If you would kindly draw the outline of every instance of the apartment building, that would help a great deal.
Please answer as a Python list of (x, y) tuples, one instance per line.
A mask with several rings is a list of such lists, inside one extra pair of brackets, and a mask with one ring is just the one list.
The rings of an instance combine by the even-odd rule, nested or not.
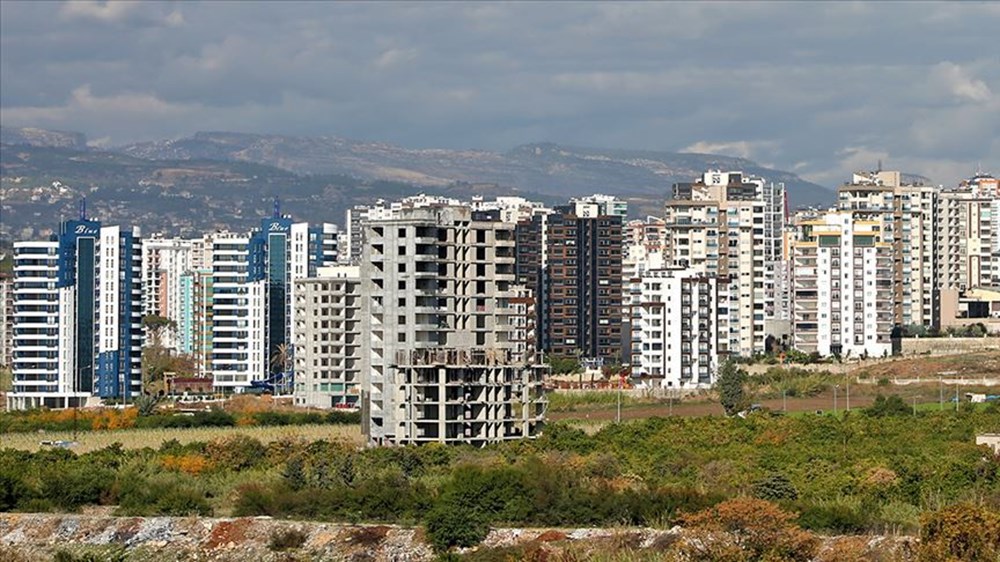
[(939, 317), (941, 325), (953, 325), (973, 322), (977, 319), (996, 318), (989, 305), (970, 298), (975, 289), (990, 289), (1000, 286), (1000, 197), (997, 179), (987, 174), (977, 173), (973, 178), (961, 181), (957, 187), (940, 190), (938, 205), (938, 218), (936, 235), (937, 281), (939, 304)]
[(81, 208), (81, 219), (62, 222), (58, 235), (49, 240), (19, 242), (14, 244), (14, 294), (13, 391), (8, 394), (8, 406), (17, 409), (40, 407), (70, 407), (83, 404), (92, 398), (121, 398), (135, 395), (141, 390), (141, 250), (138, 230), (103, 225), (87, 219)]
[(896, 323), (898, 306), (896, 281), (898, 249), (893, 240), (886, 240), (885, 223), (877, 218), (861, 219), (849, 210), (798, 215), (796, 219), (797, 239), (792, 243), (794, 304), (793, 315), (793, 347), (801, 352), (850, 357), (883, 357), (892, 352), (891, 337)]
[(295, 222), (287, 216), (282, 216), (276, 205), (274, 216), (261, 220), (261, 227), (247, 234), (217, 233), (212, 237), (212, 308), (211, 369), (215, 386), (226, 391), (241, 391), (270, 377), (270, 373), (281, 373), (290, 369), (291, 353), (294, 343), (292, 328), (295, 324), (294, 293), (294, 280), (316, 276), (318, 268), (336, 263), (338, 234), (336, 227), (330, 224), (313, 225)]
[(542, 424), (545, 402), (540, 393), (543, 367), (534, 350), (525, 350), (526, 335), (521, 320), (526, 318), (523, 287), (515, 286), (515, 226), (473, 211), (469, 206), (444, 204), (404, 208), (387, 218), (366, 221), (361, 269), (362, 367), (362, 428), (371, 444), (398, 444), (436, 442), (480, 444), (534, 436)]
[(12, 361), (13, 341), (14, 307), (13, 294), (14, 296), (14, 286), (12, 277), (6, 274), (0, 274), (0, 366), (9, 367)]
[(938, 305), (935, 298), (936, 258), (935, 239), (938, 220), (938, 189), (930, 186), (904, 184), (898, 171), (881, 171), (854, 173), (850, 182), (838, 188), (838, 209), (848, 213), (856, 220), (878, 222), (882, 241), (893, 247), (893, 261), (891, 272), (894, 283), (892, 295), (894, 323), (901, 326), (916, 325), (930, 326), (936, 323)]
[(194, 374), (201, 378), (211, 373), (212, 347), (212, 330), (214, 313), (213, 298), (213, 277), (212, 268), (190, 270), (181, 275), (180, 282), (180, 316), (177, 322), (178, 351), (192, 358), (195, 369)]
[(622, 332), (623, 312), (623, 219), (627, 211), (627, 203), (607, 196), (596, 195), (572, 200), (568, 205), (556, 207), (551, 213), (539, 213), (517, 224), (516, 274), (518, 282), (531, 289), (536, 296), (536, 344), (539, 349), (557, 356), (576, 356), (601, 362), (621, 362), (627, 355)]
[[(704, 275), (718, 278), (718, 311), (719, 353), (723, 355), (749, 356), (766, 351), (767, 337), (786, 329), (778, 320), (788, 293), (778, 273), (787, 267), (783, 241), (785, 227), (786, 197), (783, 185), (766, 183), (763, 179), (746, 176), (741, 172), (708, 171), (696, 182), (675, 184), (672, 198), (665, 205), (665, 231), (666, 263), (674, 267), (689, 268)], [(769, 334), (767, 328), (776, 331)]]
[(360, 267), (356, 266), (320, 267), (316, 278), (296, 279), (294, 342), (294, 401), (297, 406), (321, 408), (359, 408), (361, 378), (361, 356), (365, 337), (362, 332)]
[(672, 268), (644, 271), (639, 279), (633, 311), (631, 350), (633, 374), (651, 386), (666, 388), (703, 388), (713, 385), (718, 368), (717, 292), (717, 279), (689, 268)]
[[(182, 309), (190, 309), (190, 303), (183, 302), (182, 289), (182, 277), (193, 268), (193, 243), (189, 240), (154, 236), (141, 241), (142, 309), (144, 315), (154, 315), (170, 319), (176, 324), (180, 324)], [(177, 330), (164, 330), (160, 337), (160, 344), (169, 349), (182, 352)]]

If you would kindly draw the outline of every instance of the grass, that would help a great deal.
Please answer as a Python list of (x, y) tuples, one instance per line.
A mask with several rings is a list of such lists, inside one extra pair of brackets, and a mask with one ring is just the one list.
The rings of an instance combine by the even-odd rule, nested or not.
[[(235, 435), (245, 435), (266, 443), (288, 437), (296, 437), (308, 440), (343, 440), (361, 445), (362, 439), (360, 426), (322, 425), (302, 425), (303, 426), (194, 428), (172, 429), (144, 429), (81, 431), (77, 433), (76, 445), (72, 447), (73, 451), (80, 453), (101, 449), (117, 442), (130, 449), (147, 447), (158, 448), (163, 442), (174, 439), (183, 444), (198, 441), (210, 441)], [(0, 448), (11, 448), (29, 451), (37, 451), (43, 448), (41, 441), (73, 440), (73, 432), (37, 432), (37, 433), (0, 434)]]

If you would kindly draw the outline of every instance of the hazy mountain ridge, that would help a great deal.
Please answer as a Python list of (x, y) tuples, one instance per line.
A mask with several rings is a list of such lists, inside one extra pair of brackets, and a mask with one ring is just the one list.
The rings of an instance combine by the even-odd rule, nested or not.
[(16, 128), (0, 126), (0, 144), (17, 145), (26, 145), (40, 147), (56, 147), (80, 149), (87, 149), (87, 137), (83, 133), (67, 131), (59, 131), (36, 128)]
[[(283, 211), (301, 220), (332, 222), (343, 225), (344, 211), (352, 205), (370, 203), (379, 198), (394, 199), (427, 191), (458, 198), (467, 198), (471, 192), (488, 197), (510, 194), (516, 190), (492, 185), (474, 185), (455, 184), (429, 189), (419, 185), (334, 175), (300, 175), (272, 166), (245, 161), (197, 159), (175, 160), (153, 160), (90, 148), (85, 150), (24, 144), (0, 144), (0, 186), (4, 194), (3, 233), (14, 239), (28, 239), (50, 234), (61, 219), (76, 216), (79, 199), (86, 197), (89, 216), (115, 224), (141, 226), (145, 233), (161, 232), (190, 236), (217, 229), (243, 230), (259, 224), (259, 219), (270, 214), (274, 197), (280, 197)], [(552, 204), (558, 201), (542, 194), (522, 193), (526, 197)]]
[(305, 137), (218, 132), (200, 132), (188, 138), (137, 143), (117, 148), (123, 153), (148, 159), (182, 159), (205, 158), (259, 162), (304, 174), (342, 174), (364, 179), (378, 179), (441, 186), (457, 181), (495, 183), (528, 191), (563, 196), (600, 192), (624, 195), (635, 194), (666, 196), (674, 182), (691, 180), (710, 168), (737, 169), (787, 184), (793, 206), (831, 204), (835, 196), (831, 190), (804, 180), (788, 172), (766, 168), (748, 159), (718, 155), (617, 149), (587, 148), (544, 143), (522, 145), (505, 152), (481, 150), (411, 149), (385, 143), (358, 141), (336, 137)]

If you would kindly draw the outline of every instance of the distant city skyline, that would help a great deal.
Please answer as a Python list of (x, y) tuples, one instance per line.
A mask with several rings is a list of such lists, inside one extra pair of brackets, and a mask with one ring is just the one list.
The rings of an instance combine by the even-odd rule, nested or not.
[(97, 145), (186, 136), (202, 129), (340, 137), (390, 142), (410, 147), (507, 149), (522, 143), (545, 141), (582, 146), (719, 153), (742, 156), (828, 186), (839, 185), (855, 170), (872, 168), (877, 162), (947, 184), (970, 175), (978, 165), (996, 174), (1000, 154), (1000, 61), (991, 48), (1000, 18), (1000, 3), (529, 3), (209, 3), (1, 2), (0, 6), (0, 121), (5, 126), (31, 126), (84, 132)]

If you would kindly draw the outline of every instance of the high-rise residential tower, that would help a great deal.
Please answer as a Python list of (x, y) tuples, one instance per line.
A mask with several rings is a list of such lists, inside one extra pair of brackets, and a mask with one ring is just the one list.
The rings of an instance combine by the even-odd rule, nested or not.
[(49, 407), (69, 407), (83, 404), (91, 398), (129, 398), (141, 389), (141, 252), (138, 232), (89, 220), (81, 213), (81, 219), (62, 222), (59, 233), (48, 241), (16, 243), (14, 255), (14, 323), (13, 392), (8, 395), (8, 403), (12, 408)]
[(544, 400), (540, 395), (543, 368), (535, 350), (526, 349), (524, 288), (515, 285), (514, 225), (493, 219), (486, 213), (476, 213), (467, 205), (438, 204), (401, 209), (389, 218), (367, 221), (361, 268), (362, 368), (362, 430), (371, 444), (398, 444), (435, 442), (480, 444), (534, 436), (539, 429), (544, 415)]

